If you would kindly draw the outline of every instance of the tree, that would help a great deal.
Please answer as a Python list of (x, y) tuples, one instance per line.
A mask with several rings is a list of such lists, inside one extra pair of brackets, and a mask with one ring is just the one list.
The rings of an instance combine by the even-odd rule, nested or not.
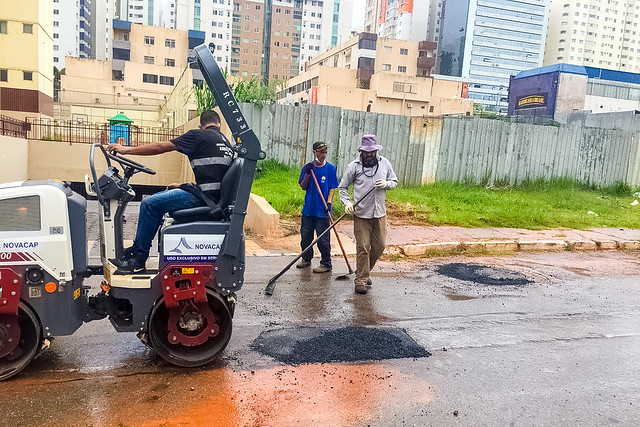
[[(274, 80), (265, 86), (256, 76), (249, 79), (238, 80), (230, 84), (230, 88), (237, 102), (248, 103), (261, 107), (267, 104), (274, 103), (276, 99), (276, 93), (286, 87), (286, 81), (282, 80)], [(198, 114), (202, 113), (202, 111), (214, 109), (217, 105), (214, 97), (207, 85), (203, 85), (202, 89), (194, 85), (193, 89), (196, 101)], [(226, 80), (229, 75), (225, 69), (222, 73)]]

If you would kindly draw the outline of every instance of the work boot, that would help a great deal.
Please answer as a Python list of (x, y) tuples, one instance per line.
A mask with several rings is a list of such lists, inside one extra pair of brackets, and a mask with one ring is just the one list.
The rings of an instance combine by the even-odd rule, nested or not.
[(356, 283), (355, 286), (355, 292), (359, 294), (365, 294), (367, 293), (367, 289), (365, 284), (360, 283)]
[(120, 259), (109, 259), (118, 269), (115, 273), (118, 274), (137, 273), (145, 270), (146, 259), (142, 259), (134, 256), (130, 256), (128, 257), (124, 257)]
[(314, 273), (324, 273), (331, 272), (331, 267), (324, 265), (323, 266), (322, 264), (317, 267), (316, 266), (313, 270)]
[(310, 261), (302, 260), (295, 266), (298, 268), (305, 268), (310, 266), (311, 264), (311, 262)]

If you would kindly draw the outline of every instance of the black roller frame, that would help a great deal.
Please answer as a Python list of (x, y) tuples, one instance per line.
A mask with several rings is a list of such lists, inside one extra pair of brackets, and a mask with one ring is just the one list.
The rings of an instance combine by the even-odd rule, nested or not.
[(212, 54), (206, 45), (203, 44), (194, 48), (198, 64), (206, 82), (212, 93), (231, 132), (239, 157), (245, 158), (235, 198), (235, 203), (230, 220), (230, 228), (223, 242), (215, 267), (216, 283), (220, 284), (219, 289), (228, 294), (238, 290), (243, 285), (244, 267), (244, 257), (238, 257), (243, 235), (243, 225), (255, 172), (257, 160), (264, 159), (265, 153), (261, 151), (260, 143), (254, 132), (247, 123), (231, 91)]

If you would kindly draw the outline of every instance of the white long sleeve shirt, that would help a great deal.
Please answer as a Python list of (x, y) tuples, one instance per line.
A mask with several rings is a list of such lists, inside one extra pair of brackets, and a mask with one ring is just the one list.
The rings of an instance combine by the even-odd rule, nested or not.
[(380, 218), (386, 216), (386, 190), (394, 188), (398, 185), (398, 180), (389, 161), (382, 156), (378, 156), (378, 162), (377, 166), (371, 167), (364, 167), (359, 156), (348, 164), (338, 187), (340, 199), (346, 205), (350, 200), (348, 189), (352, 184), (354, 188), (354, 204), (360, 200), (370, 189), (374, 187), (377, 180), (382, 179), (387, 180), (387, 185), (386, 189), (376, 189), (363, 200), (355, 207), (354, 214), (361, 218)]

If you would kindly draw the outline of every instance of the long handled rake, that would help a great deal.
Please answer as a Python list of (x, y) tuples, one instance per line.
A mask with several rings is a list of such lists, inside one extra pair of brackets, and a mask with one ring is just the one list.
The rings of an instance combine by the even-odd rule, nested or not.
[[(279, 278), (287, 271), (288, 271), (295, 262), (302, 257), (305, 252), (309, 249), (322, 237), (333, 229), (347, 214), (345, 213), (335, 221), (323, 232), (315, 239), (282, 270), (276, 275), (270, 279), (264, 291), (266, 295), (272, 295), (275, 287), (276, 281)], [(374, 191), (376, 187), (372, 187), (363, 197), (354, 204), (354, 209), (361, 202), (370, 194)]]

